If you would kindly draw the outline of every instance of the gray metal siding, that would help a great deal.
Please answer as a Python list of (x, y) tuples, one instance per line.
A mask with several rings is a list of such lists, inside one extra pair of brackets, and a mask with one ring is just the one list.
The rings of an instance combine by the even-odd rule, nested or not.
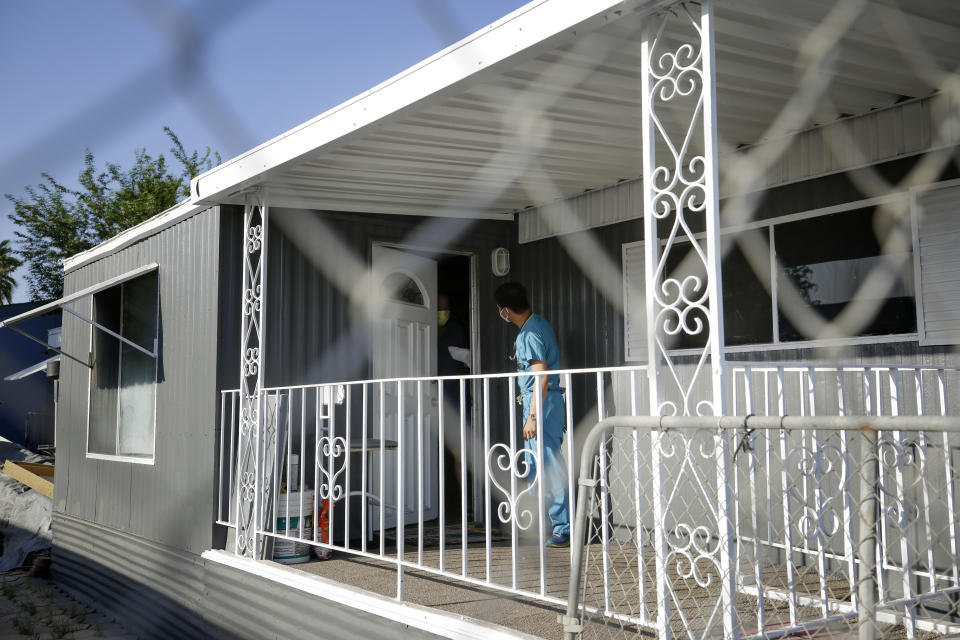
[(378, 616), (329, 601), (240, 570), (207, 561), (198, 556), (61, 514), (54, 514), (54, 548), (53, 566), (55, 582), (82, 601), (91, 601), (101, 610), (123, 621), (129, 630), (144, 638), (329, 638), (337, 640), (375, 638), (423, 639), (439, 637)]
[(56, 583), (83, 600), (95, 602), (97, 607), (124, 621), (130, 630), (145, 638), (160, 637), (198, 638), (206, 637), (201, 618), (197, 613), (203, 592), (203, 563), (200, 557), (57, 513), (53, 518), (54, 541), (53, 570)]
[[(872, 164), (885, 163), (934, 148), (934, 144), (947, 145), (960, 143), (960, 128), (954, 127), (939, 131), (937, 123), (945, 123), (958, 108), (956, 100), (945, 94), (937, 94), (803, 131), (795, 135), (786, 151), (765, 169), (763, 187), (770, 189)], [(522, 243), (642, 217), (642, 184), (638, 178), (558, 202), (524, 211), (519, 214), (519, 239)], [(721, 166), (735, 160), (737, 156), (756, 151), (769, 144), (780, 144), (778, 140), (771, 143), (763, 143), (720, 156)], [(721, 197), (728, 197), (729, 193), (721, 191)]]
[[(409, 243), (415, 246), (476, 252), (477, 256), (481, 355), (483, 372), (507, 370), (504, 354), (512, 347), (513, 336), (504, 323), (497, 318), (493, 298), (494, 287), (511, 278), (495, 278), (490, 271), (490, 252), (498, 246), (510, 246), (515, 234), (514, 224), (501, 222), (361, 214), (314, 213), (273, 208), (271, 214), (267, 300), (266, 383), (271, 386), (364, 379), (371, 375), (366, 354), (368, 333), (360, 318), (351, 317), (348, 299), (334, 282), (359, 283), (369, 266), (371, 246), (375, 242)], [(335, 267), (336, 273), (325, 272), (307, 257), (310, 248), (297, 243), (322, 243), (330, 238), (298, 238), (289, 231), (285, 234), (276, 223), (281, 215), (290, 220), (313, 215), (322, 216), (328, 230), (355, 261), (352, 265), (343, 259)], [(298, 226), (294, 220), (288, 229), (296, 230)]]
[[(517, 266), (515, 276), (529, 288), (532, 306), (554, 325), (560, 345), (562, 367), (612, 366), (624, 364), (622, 298), (622, 244), (643, 240), (643, 220), (632, 220), (522, 244), (513, 263)], [(759, 218), (769, 218), (852, 201), (863, 198), (851, 177), (845, 174), (836, 174), (809, 181), (781, 186), (764, 192), (758, 211)], [(951, 362), (956, 362), (950, 349), (920, 348), (913, 342), (844, 347), (840, 350), (795, 348), (776, 351), (737, 352), (729, 356), (731, 360), (792, 360), (875, 362), (911, 362), (918, 358), (934, 358), (939, 354), (950, 354)], [(584, 233), (592, 236), (615, 267), (619, 281), (606, 288), (615, 294), (607, 299), (566, 249), (566, 245), (581, 243)], [(895, 183), (902, 179), (916, 163), (916, 158), (906, 158), (874, 167), (884, 178)], [(948, 180), (959, 176), (957, 167), (950, 165), (942, 171), (939, 180)], [(725, 203), (721, 200), (721, 213)]]
[(923, 344), (960, 344), (960, 256), (956, 251), (960, 238), (960, 184), (942, 188), (936, 188), (917, 196), (914, 224), (914, 250), (919, 256), (918, 295), (923, 310), (918, 319), (918, 326)]
[[(210, 209), (129, 247), (65, 275), (66, 294), (151, 262), (159, 263), (161, 355), (157, 386), (154, 465), (86, 459), (88, 372), (81, 364), (64, 360), (61, 374), (55, 511), (176, 548), (198, 553), (210, 547), (214, 506), (210, 486), (214, 476), (218, 331), (219, 209)], [(89, 346), (89, 325), (65, 313), (63, 327), (63, 347), (68, 353), (87, 354)], [(89, 312), (90, 299), (78, 303), (78, 310)]]

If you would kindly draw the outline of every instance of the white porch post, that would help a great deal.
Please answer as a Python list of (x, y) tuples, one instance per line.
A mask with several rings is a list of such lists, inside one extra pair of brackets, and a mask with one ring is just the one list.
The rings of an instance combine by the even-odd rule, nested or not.
[(271, 483), (262, 481), (261, 443), (266, 412), (261, 395), (263, 380), (264, 331), (267, 253), (268, 207), (261, 202), (245, 205), (242, 259), (243, 268), (241, 309), (240, 398), (241, 407), (237, 467), (237, 525), (235, 554), (252, 558), (260, 558), (263, 554), (258, 528), (263, 524), (264, 491), (271, 491)]
[[(721, 415), (725, 412), (724, 348), (717, 159), (716, 83), (712, 0), (678, 2), (648, 18), (641, 42), (644, 221), (647, 340), (651, 410), (656, 415)], [(655, 544), (658, 591), (657, 624), (662, 640), (672, 638), (671, 609), (680, 604), (674, 600), (667, 563), (710, 560), (714, 567), (689, 577), (706, 579), (711, 570), (722, 584), (719, 616), (726, 639), (738, 636), (735, 606), (735, 555), (730, 441), (724, 432), (704, 434), (655, 434), (652, 456), (656, 521)], [(676, 532), (697, 530), (698, 514), (682, 511), (688, 505), (670, 500), (683, 474), (706, 468), (716, 463), (715, 491), (705, 490), (695, 498), (708, 510), (715, 509), (718, 546), (695, 561), (690, 554), (694, 541)], [(693, 363), (677, 364), (670, 350), (673, 339), (692, 336), (700, 352)], [(674, 250), (688, 253), (675, 271), (669, 255)], [(711, 439), (716, 449), (708, 455), (695, 439)], [(706, 237), (694, 237), (701, 230)]]

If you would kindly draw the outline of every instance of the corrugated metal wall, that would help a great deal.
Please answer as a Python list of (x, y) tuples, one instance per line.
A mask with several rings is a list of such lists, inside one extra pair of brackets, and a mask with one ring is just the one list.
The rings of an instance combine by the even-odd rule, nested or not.
[[(848, 169), (884, 163), (925, 151), (935, 145), (954, 145), (960, 143), (960, 128), (953, 126), (938, 132), (938, 125), (951, 123), (949, 116), (959, 108), (956, 100), (945, 94), (937, 94), (813, 128), (796, 134), (787, 150), (766, 169), (763, 185), (769, 189), (812, 179)], [(636, 218), (642, 215), (642, 188), (639, 180), (630, 180), (604, 189), (596, 190), (568, 200), (521, 212), (519, 216), (519, 241), (523, 243)], [(720, 157), (721, 169), (733, 156), (755, 150), (751, 147)], [(824, 205), (807, 200), (808, 205), (797, 211)], [(854, 200), (865, 196), (851, 195), (843, 197)], [(843, 175), (833, 182), (841, 183), (847, 181)], [(721, 192), (722, 198), (730, 193)]]
[(52, 567), (57, 584), (84, 601), (95, 601), (97, 608), (121, 619), (130, 630), (145, 638), (161, 637), (194, 638), (209, 637), (198, 612), (203, 593), (203, 563), (200, 556), (178, 550), (56, 512), (53, 517), (55, 539)]
[[(359, 283), (369, 268), (372, 242), (406, 243), (412, 246), (473, 252), (477, 255), (480, 341), (482, 372), (507, 371), (504, 355), (514, 338), (497, 315), (492, 296), (494, 288), (507, 279), (491, 276), (490, 253), (494, 248), (515, 246), (515, 227), (506, 222), (360, 214), (316, 213), (272, 208), (269, 244), (270, 263), (268, 268), (266, 367), (267, 386), (273, 386), (364, 379), (371, 375), (366, 351), (369, 329), (360, 318), (351, 315), (348, 298), (341, 287)], [(330, 253), (339, 250), (345, 254), (330, 261)], [(323, 227), (311, 226), (317, 218), (322, 220)]]
[[(642, 220), (631, 220), (619, 223), (521, 244), (515, 262), (518, 266), (516, 277), (528, 286), (533, 307), (554, 325), (560, 345), (562, 367), (612, 366), (624, 364), (622, 300), (622, 244), (643, 240)], [(835, 174), (814, 180), (781, 186), (763, 193), (757, 216), (764, 219), (845, 203), (864, 198), (857, 188), (857, 181), (847, 174)], [(883, 361), (908, 362), (941, 354), (952, 354), (952, 349), (919, 348), (914, 342), (847, 347), (839, 351), (823, 349), (790, 349), (731, 354), (731, 360), (833, 360), (875, 362)], [(607, 297), (577, 262), (568, 246), (583, 246), (588, 236), (614, 265), (617, 283), (604, 283), (603, 288), (614, 295)], [(917, 162), (917, 158), (905, 158), (871, 168), (893, 184), (902, 179)], [(947, 180), (960, 176), (956, 165), (951, 164), (944, 169), (938, 179)], [(721, 200), (721, 217), (725, 202)]]
[[(159, 263), (161, 330), (161, 357), (157, 388), (155, 465), (86, 459), (88, 369), (66, 358), (62, 364), (58, 418), (58, 442), (54, 511), (188, 552), (199, 553), (211, 546), (214, 509), (213, 494), (217, 380), (220, 211), (214, 207), (138, 243), (66, 275), (65, 290), (68, 294), (151, 262)], [(86, 354), (89, 347), (90, 325), (66, 313), (63, 320), (63, 348), (69, 353)], [(78, 310), (89, 314), (90, 298), (78, 303)]]
[(314, 638), (359, 639), (372, 638), (425, 639), (439, 637), (425, 631), (347, 606), (187, 553), (61, 514), (54, 514), (54, 524), (57, 540), (52, 567), (56, 583), (83, 601), (92, 601), (99, 610), (122, 620), (128, 630), (143, 638)]

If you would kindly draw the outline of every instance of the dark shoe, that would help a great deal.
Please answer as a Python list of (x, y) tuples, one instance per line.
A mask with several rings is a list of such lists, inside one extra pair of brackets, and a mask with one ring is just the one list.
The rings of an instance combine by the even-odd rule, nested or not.
[(564, 534), (554, 533), (546, 543), (545, 547), (554, 548), (568, 548), (570, 545), (570, 538), (569, 534)]

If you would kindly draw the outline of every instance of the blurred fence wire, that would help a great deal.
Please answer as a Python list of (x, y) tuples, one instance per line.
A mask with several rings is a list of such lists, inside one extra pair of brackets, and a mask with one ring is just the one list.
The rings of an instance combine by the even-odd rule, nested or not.
[[(599, 625), (585, 634), (648, 632), (657, 617), (656, 584), (668, 584), (673, 612), (659, 610), (676, 636), (703, 637), (730, 630), (719, 621), (737, 606), (736, 635), (773, 637), (784, 627), (799, 632), (835, 624), (848, 632), (855, 613), (864, 526), (857, 518), (862, 503), (876, 498), (879, 517), (873, 524), (881, 602), (910, 637), (917, 637), (917, 610), (936, 604), (957, 623), (956, 432), (919, 431), (907, 438), (897, 434), (864, 446), (852, 430), (736, 432), (741, 439), (735, 453), (711, 431), (685, 436), (650, 429), (618, 432), (601, 446), (611, 450), (591, 462), (603, 514), (590, 513), (583, 598)], [(960, 109), (932, 110), (928, 145), (905, 169), (889, 172), (861, 144), (877, 141), (857, 135), (856, 119), (910, 100), (929, 98), (960, 106), (960, 75), (956, 56), (912, 26), (933, 24), (940, 9), (947, 27), (960, 35), (960, 11), (949, 1), (847, 0), (765, 4), (715, 0), (724, 31), (717, 38), (717, 93), (721, 111), (717, 141), (725, 259), (739, 254), (766, 297), (770, 335), (740, 337), (741, 348), (884, 334), (891, 298), (916, 298), (914, 269), (917, 225), (925, 212), (910, 200), (947, 175), (960, 174), (957, 151)], [(544, 152), (561, 136), (556, 124), (585, 122), (581, 139), (592, 136), (587, 111), (618, 108), (636, 115), (637, 129), (623, 132), (625, 144), (636, 143), (639, 159), (640, 104), (589, 97), (583, 89), (604, 67), (631, 58), (638, 68), (620, 79), (639, 97), (639, 45), (624, 52), (619, 38), (569, 38), (535, 77), (512, 78), (518, 90), (492, 95), (482, 106), (498, 115), (498, 130), (462, 131), (492, 151), (461, 189), (410, 229), (402, 244), (441, 252), (459, 247), (476, 223), (460, 211), (486, 212), (506, 190), (520, 190), (532, 205), (517, 216), (540, 216), (544, 231), (588, 285), (592, 298), (613, 308), (622, 333), (627, 300), (642, 299), (655, 283), (625, 282), (623, 266), (611, 253), (597, 225), (583, 219)], [(132, 9), (168, 43), (165, 58), (53, 127), (25, 151), (0, 165), (0, 171), (76, 139), (77, 131), (103, 138), (174, 96), (184, 97), (215, 138), (249, 149), (259, 142), (245, 128), (233, 98), (217, 91), (205, 70), (204, 57), (219, 30), (258, 4), (221, 1), (182, 6), (173, 2), (130, 2)], [(843, 174), (849, 209), (871, 209), (867, 223), (853, 232), (840, 225), (796, 242), (803, 244), (854, 242), (846, 233), (868, 234), (874, 253), (784, 263), (778, 217), (765, 213), (770, 171), (798, 145), (801, 133), (827, 127), (825, 153), (846, 163), (820, 176)], [(370, 327), (384, 312), (373, 290), (369, 255), (348, 243), (323, 215), (283, 209), (270, 222), (350, 304), (351, 324), (312, 369), (328, 373), (351, 355), (370, 351)], [(750, 96), (738, 95), (724, 83), (736, 69), (755, 62), (758, 77), (765, 57), (774, 49), (795, 51), (788, 87), (758, 78), (758, 93), (767, 92), (776, 112), (764, 114), (762, 104), (740, 119), (752, 119), (752, 140), (729, 137), (724, 125)], [(912, 85), (895, 94), (878, 89), (880, 82), (864, 82), (863, 94), (876, 97), (861, 113), (847, 113), (848, 98), (837, 77), (854, 73), (884, 75), (890, 49), (898, 54), (897, 76), (910, 77)], [(728, 8), (797, 14), (795, 42), (779, 43), (765, 37), (763, 22), (737, 24), (723, 13)], [(411, 5), (444, 43), (462, 34), (454, 2), (411, 0)], [(649, 2), (650, 15), (626, 23), (639, 44), (643, 22), (700, 10), (698, 2)], [(691, 250), (669, 267), (680, 276), (698, 275), (695, 290), (707, 286), (702, 257)], [(730, 487), (736, 539), (723, 539), (716, 508), (725, 484)], [(661, 113), (664, 137), (686, 130), (704, 114), (694, 105), (690, 114)], [(601, 190), (639, 179), (639, 160)], [(681, 139), (691, 170), (703, 143)], [(840, 389), (828, 414), (854, 413)], [(710, 328), (700, 326), (672, 347), (689, 348)], [(879, 61), (847, 60), (853, 42)], [(724, 567), (716, 564), (721, 540), (735, 550)], [(643, 240), (636, 225), (623, 227), (624, 243)], [(723, 581), (750, 599), (723, 600)], [(747, 371), (756, 391), (777, 383)], [(744, 40), (757, 42), (755, 59), (743, 60)], [(835, 288), (816, 270), (829, 261)], [(689, 240), (703, 236), (702, 226), (681, 231)], [(623, 362), (584, 361), (576, 366), (616, 366)], [(895, 388), (889, 381), (873, 389), (874, 398)], [(909, 323), (890, 332), (917, 337)], [(657, 467), (676, 482), (640, 471)], [(861, 411), (883, 413), (865, 401), (861, 386)], [(669, 30), (663, 41), (694, 37)], [(665, 537), (673, 537), (674, 556), (667, 558)], [(631, 202), (633, 220), (639, 218), (643, 203)], [(786, 409), (773, 403), (765, 412), (776, 416)], [(917, 398), (926, 373), (916, 373)], [(660, 541), (653, 533), (655, 519), (661, 520)], [(735, 312), (742, 298), (725, 302)], [(690, 211), (704, 206), (695, 195)], [(682, 58), (682, 43), (670, 54)]]

